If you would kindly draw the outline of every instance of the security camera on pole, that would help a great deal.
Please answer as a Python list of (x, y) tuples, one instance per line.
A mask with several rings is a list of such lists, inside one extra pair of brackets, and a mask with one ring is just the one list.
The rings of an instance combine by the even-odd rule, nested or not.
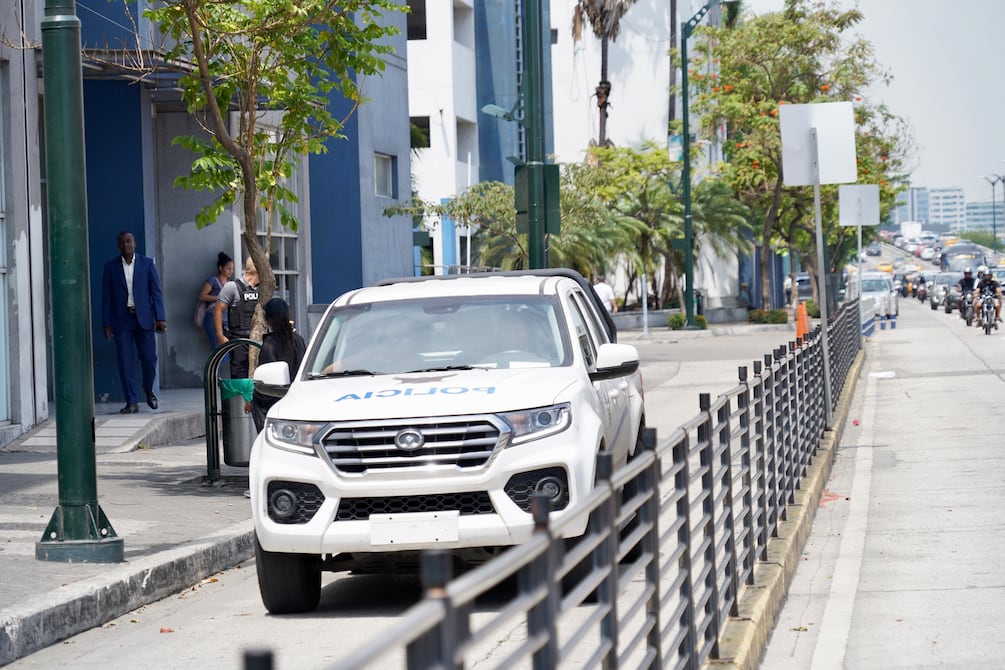
[(826, 282), (819, 280), (825, 276), (824, 244), (820, 195), (820, 184), (854, 183), (857, 179), (854, 112), (851, 102), (781, 105), (779, 114), (782, 148), (782, 167), (786, 186), (813, 185), (816, 228), (816, 237), (822, 342), (823, 346), (826, 422), (827, 429), (831, 427), (832, 415), (828, 330), (828, 315), (826, 295)]

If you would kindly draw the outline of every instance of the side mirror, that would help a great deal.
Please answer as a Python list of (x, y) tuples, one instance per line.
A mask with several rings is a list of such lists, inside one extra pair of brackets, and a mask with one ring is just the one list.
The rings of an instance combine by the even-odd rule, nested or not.
[(593, 382), (627, 376), (636, 372), (639, 366), (639, 357), (637, 349), (631, 345), (624, 344), (604, 343), (598, 349), (596, 371), (589, 374), (590, 378)]
[(253, 376), (254, 390), (263, 395), (280, 398), (285, 397), (290, 385), (290, 372), (288, 364), (283, 361), (262, 364), (256, 368)]

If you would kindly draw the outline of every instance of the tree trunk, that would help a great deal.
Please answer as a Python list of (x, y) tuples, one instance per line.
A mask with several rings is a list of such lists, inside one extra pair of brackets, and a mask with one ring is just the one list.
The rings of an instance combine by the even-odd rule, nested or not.
[(606, 36), (601, 39), (601, 80), (596, 89), (599, 114), (598, 146), (603, 147), (607, 146), (606, 128), (608, 101), (611, 89), (611, 85), (607, 78), (608, 62), (608, 40)]
[[(762, 304), (767, 308), (772, 305), (771, 300), (771, 271), (773, 250), (771, 244), (772, 235), (781, 201), (782, 187), (782, 178), (780, 174), (775, 184), (772, 203), (767, 212), (762, 226), (761, 243), (761, 288)], [(793, 286), (794, 296), (797, 288)]]

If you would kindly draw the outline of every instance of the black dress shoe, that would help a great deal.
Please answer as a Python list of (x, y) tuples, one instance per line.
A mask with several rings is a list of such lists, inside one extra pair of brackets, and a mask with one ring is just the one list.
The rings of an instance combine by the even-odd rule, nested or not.
[(119, 412), (123, 414), (138, 413), (138, 404), (126, 404)]
[(156, 396), (152, 393), (148, 393), (146, 397), (146, 401), (149, 407), (155, 410), (158, 408), (158, 400)]

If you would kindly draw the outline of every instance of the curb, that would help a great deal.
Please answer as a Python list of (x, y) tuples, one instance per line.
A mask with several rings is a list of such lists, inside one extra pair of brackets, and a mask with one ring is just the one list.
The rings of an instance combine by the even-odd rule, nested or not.
[(112, 449), (102, 450), (106, 453), (127, 453), (137, 449), (140, 445), (153, 446), (159, 446), (184, 442), (206, 435), (205, 417), (203, 412), (188, 412), (175, 414), (156, 419), (124, 441), (122, 445)]
[(0, 665), (4, 665), (76, 634), (104, 624), (113, 619), (137, 608), (172, 595), (212, 575), (248, 560), (254, 553), (254, 538), (253, 525), (250, 519), (179, 548), (163, 551), (114, 568), (108, 572), (37, 597), (25, 603), (0, 611)]
[(754, 583), (745, 589), (738, 603), (739, 617), (728, 618), (719, 641), (719, 659), (709, 659), (706, 665), (721, 668), (733, 668), (745, 670), (757, 670), (787, 595), (788, 589), (811, 531), (819, 497), (830, 475), (859, 376), (863, 366), (866, 353), (863, 346), (848, 372), (846, 385), (832, 419), (833, 428), (824, 432), (813, 460), (795, 492), (795, 502), (786, 506), (788, 520), (778, 523), (778, 536), (768, 541), (768, 561), (758, 561), (754, 570)]
[(739, 324), (711, 325), (706, 330), (674, 330), (664, 327), (652, 328), (645, 332), (640, 329), (626, 329), (618, 331), (618, 341), (624, 343), (637, 341), (656, 342), (671, 342), (680, 340), (722, 336), (735, 336), (760, 332), (783, 332), (792, 333), (795, 340), (795, 324), (753, 324), (743, 323)]

